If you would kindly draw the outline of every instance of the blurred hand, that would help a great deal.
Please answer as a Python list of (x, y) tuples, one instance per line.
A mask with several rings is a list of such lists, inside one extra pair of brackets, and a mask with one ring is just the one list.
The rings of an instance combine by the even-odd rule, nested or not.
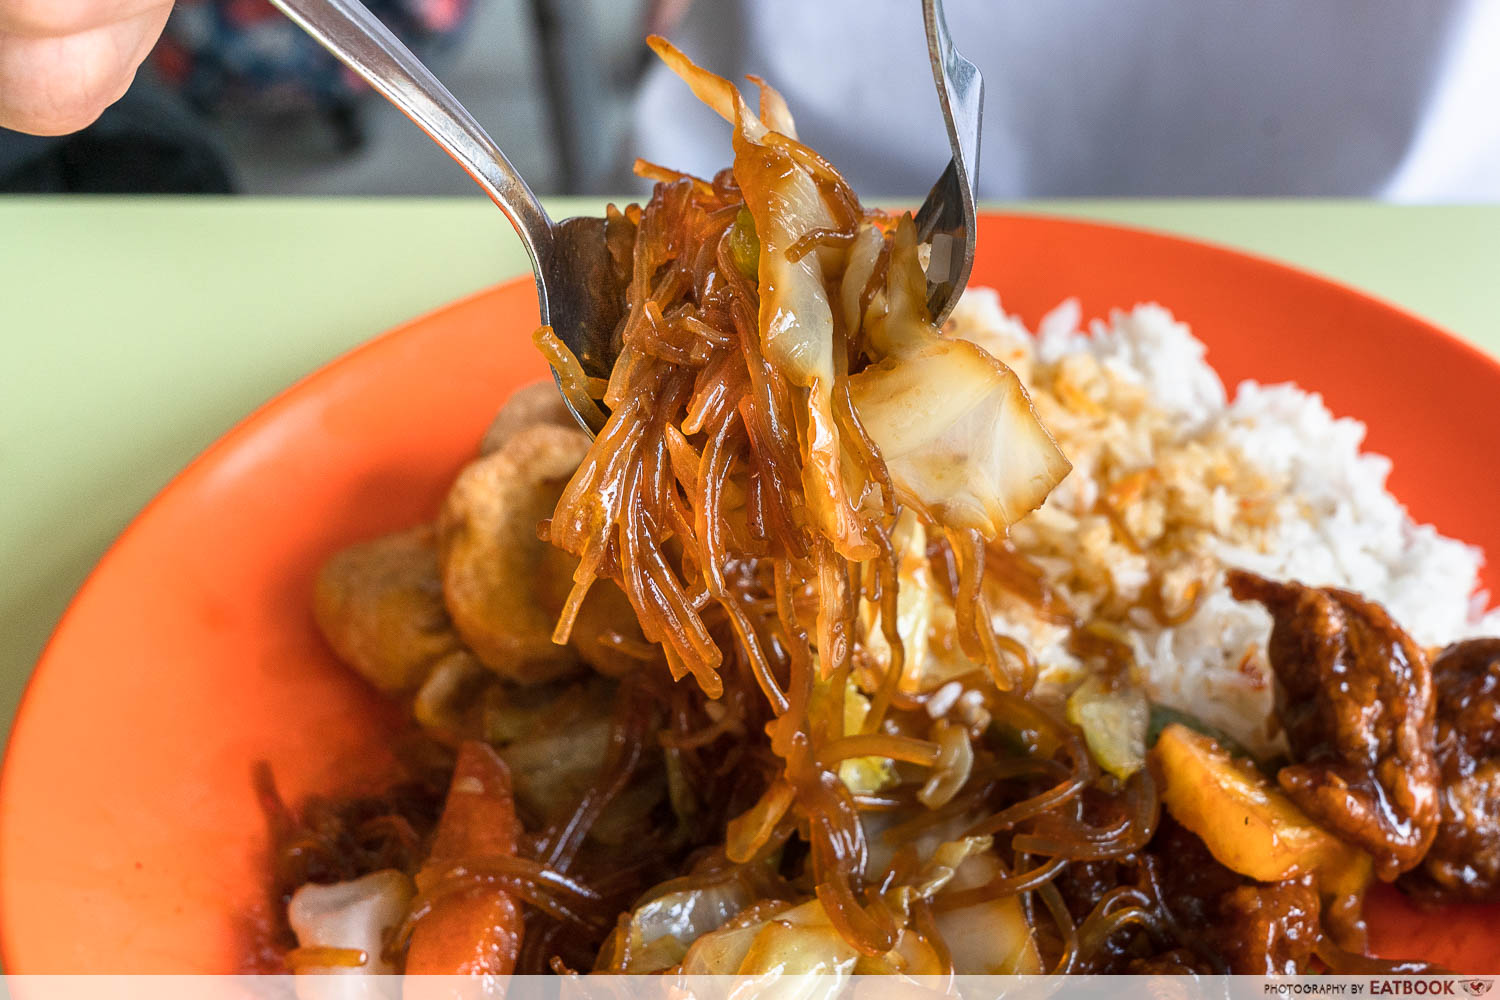
[(56, 135), (75, 131), (92, 123), (104, 109), (122, 96), (161, 32), (172, 7), (172, 0), (0, 0), (0, 127), (41, 135)]

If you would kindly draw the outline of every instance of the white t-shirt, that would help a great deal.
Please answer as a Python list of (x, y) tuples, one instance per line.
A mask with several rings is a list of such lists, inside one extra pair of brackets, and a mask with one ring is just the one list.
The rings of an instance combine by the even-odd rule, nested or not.
[[(986, 81), (979, 195), (991, 199), (1056, 196), (1249, 195), (1370, 196), (1407, 201), (1500, 200), (1500, 0), (945, 0), (947, 18), (958, 46), (980, 69)], [(760, 73), (786, 95), (803, 139), (829, 157), (862, 193), (919, 197), (936, 178), (949, 155), (926, 52), (919, 0), (698, 0), (673, 38), (695, 60), (731, 77)], [(707, 175), (728, 162), (727, 128), (662, 67), (653, 69), (636, 104), (634, 150), (653, 161)]]

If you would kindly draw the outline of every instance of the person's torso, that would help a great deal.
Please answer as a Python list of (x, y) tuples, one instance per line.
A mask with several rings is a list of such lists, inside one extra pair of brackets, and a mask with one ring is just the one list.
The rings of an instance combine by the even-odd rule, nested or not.
[[(1500, 113), (1484, 114), (1483, 101), (1500, 99), (1500, 5), (1486, 0), (1255, 0), (1027, 0), (1023, 2), (948, 1), (947, 16), (959, 48), (981, 68), (986, 84), (980, 183), (982, 197), (1101, 195), (1378, 195), (1409, 198), (1500, 197)], [(863, 0), (859, 4), (797, 0), (700, 0), (679, 35), (687, 52), (716, 70), (762, 73), (787, 96), (803, 137), (843, 169), (859, 189), (876, 194), (920, 194), (936, 177), (948, 154), (915, 0)], [(646, 83), (637, 115), (641, 154), (679, 168), (710, 172), (723, 161), (722, 129), (677, 81), (657, 73)]]

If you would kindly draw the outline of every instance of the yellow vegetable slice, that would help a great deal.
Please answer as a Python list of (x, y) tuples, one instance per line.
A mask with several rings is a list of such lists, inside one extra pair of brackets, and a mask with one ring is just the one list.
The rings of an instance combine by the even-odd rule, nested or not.
[(1153, 752), (1164, 776), (1163, 800), (1171, 816), (1203, 840), (1214, 857), (1229, 869), (1261, 882), (1276, 882), (1314, 872), (1356, 879), (1362, 860), (1367, 867), (1369, 857), (1318, 826), (1249, 762), (1232, 756), (1210, 738), (1175, 722), (1162, 731)]

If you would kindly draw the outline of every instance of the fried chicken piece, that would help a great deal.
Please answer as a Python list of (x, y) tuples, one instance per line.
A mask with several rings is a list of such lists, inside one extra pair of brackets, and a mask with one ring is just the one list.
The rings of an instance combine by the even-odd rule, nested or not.
[(550, 380), (532, 383), (515, 390), (500, 409), (485, 434), (480, 447), (480, 455), (488, 455), (499, 450), (516, 434), (534, 425), (544, 424), (573, 429), (578, 427), (576, 420), (568, 410), (556, 385)]
[(435, 662), (461, 648), (443, 601), (434, 528), (429, 524), (349, 547), (328, 560), (317, 577), (313, 601), (315, 622), (338, 657), (382, 691), (408, 694), (422, 685)]
[(1441, 818), (1435, 840), (1419, 868), (1402, 877), (1400, 887), (1430, 901), (1500, 901), (1500, 638), (1484, 638), (1455, 643), (1445, 648), (1433, 661), (1432, 669), (1436, 698), (1436, 754), (1442, 782), (1439, 798)]
[(1372, 854), (1378, 877), (1388, 881), (1419, 864), (1437, 832), (1439, 775), (1433, 740), (1434, 703), (1432, 674), (1426, 655), (1380, 606), (1348, 591), (1276, 582), (1243, 571), (1230, 571), (1226, 581), (1237, 600), (1261, 602), (1275, 619), (1267, 652), (1278, 681), (1275, 706), (1291, 750), (1292, 763), (1277, 773), (1278, 784), (1317, 823)]
[(568, 646), (553, 644), (552, 634), (572, 586), (576, 559), (538, 538), (537, 523), (550, 516), (564, 487), (589, 448), (589, 437), (577, 428), (537, 422), (508, 434), (500, 448), (470, 464), (459, 474), (444, 504), (437, 529), (443, 598), (459, 635), (482, 663), (505, 679), (522, 684), (540, 683), (576, 673), (582, 660), (604, 673), (618, 676), (642, 662), (605, 638), (613, 633), (623, 637), (623, 646), (639, 652), (647, 648), (623, 592), (606, 580), (595, 585), (579, 611)]
[(550, 639), (570, 584), (571, 560), (537, 537), (537, 523), (550, 516), (565, 485), (588, 450), (589, 440), (584, 432), (546, 424), (533, 424), (512, 434), (502, 447), (462, 469), (445, 501), (438, 523), (438, 547), (443, 596), (458, 632), (480, 661), (504, 678), (520, 683), (539, 683), (570, 674), (578, 668), (576, 653)]

